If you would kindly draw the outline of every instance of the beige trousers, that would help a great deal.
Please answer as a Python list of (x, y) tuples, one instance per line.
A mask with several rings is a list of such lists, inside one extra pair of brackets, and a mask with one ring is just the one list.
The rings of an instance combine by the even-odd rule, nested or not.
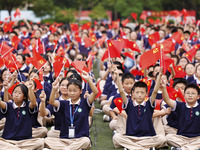
[(46, 137), (48, 130), (46, 127), (40, 127), (36, 128), (32, 128), (32, 137), (35, 138), (42, 138)]
[(153, 124), (155, 131), (157, 135), (165, 135), (164, 126), (162, 122), (162, 117), (160, 116), (158, 117), (153, 118)]
[(0, 138), (0, 150), (19, 150), (23, 149), (28, 150), (42, 150), (44, 147), (44, 139), (42, 138), (36, 138), (23, 140), (17, 141), (11, 140), (7, 140)]
[(165, 135), (170, 134), (177, 134), (177, 129), (169, 126), (168, 125), (164, 125)]
[(189, 138), (184, 136), (171, 134), (169, 134), (166, 136), (167, 142), (170, 146), (179, 147), (183, 150), (196, 150), (200, 148), (200, 136), (198, 137)]
[(45, 146), (48, 148), (55, 150), (75, 150), (82, 149), (86, 150), (90, 148), (91, 147), (91, 143), (89, 138), (88, 137), (84, 137), (72, 139), (55, 138), (54, 138), (49, 137), (45, 138)]
[(0, 129), (1, 131), (4, 127), (6, 120), (6, 118), (2, 118), (0, 121)]
[(165, 144), (166, 140), (165, 136), (161, 135), (151, 136), (143, 137), (139, 137), (123, 135), (118, 133), (116, 133), (113, 137), (113, 143), (115, 148), (119, 148), (122, 147), (132, 150), (143, 150), (148, 149), (152, 147), (156, 147), (157, 148), (161, 147)]
[(48, 130), (47, 137), (58, 138), (60, 137), (60, 130), (55, 130), (54, 126), (53, 125), (49, 131)]

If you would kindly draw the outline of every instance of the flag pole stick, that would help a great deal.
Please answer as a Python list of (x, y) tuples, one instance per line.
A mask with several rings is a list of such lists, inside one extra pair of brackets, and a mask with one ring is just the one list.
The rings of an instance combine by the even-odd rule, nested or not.
[(12, 58), (13, 60), (19, 74), (19, 76), (22, 83), (22, 79), (21, 74), (15, 61), (13, 58), (12, 56)]

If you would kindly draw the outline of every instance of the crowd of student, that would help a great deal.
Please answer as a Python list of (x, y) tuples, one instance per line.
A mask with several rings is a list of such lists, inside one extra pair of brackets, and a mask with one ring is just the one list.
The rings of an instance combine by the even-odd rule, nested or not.
[[(54, 149), (89, 149), (92, 145), (89, 133), (89, 129), (92, 125), (92, 117), (95, 109), (94, 100), (98, 100), (104, 114), (102, 121), (110, 121), (109, 126), (113, 133), (113, 144), (115, 148), (123, 148), (140, 150), (165, 147), (170, 145), (172, 149), (193, 150), (200, 149), (200, 130), (199, 126), (200, 120), (199, 90), (200, 82), (200, 52), (199, 48), (200, 40), (199, 26), (192, 24), (167, 23), (163, 24), (141, 24), (135, 23), (120, 27), (113, 26), (101, 23), (92, 25), (90, 24), (84, 25), (75, 29), (74, 26), (55, 23), (51, 25), (49, 24), (30, 24), (25, 18), (22, 23), (14, 22), (4, 22), (0, 24), (0, 52), (1, 56), (0, 85), (1, 90), (0, 113), (0, 128), (1, 132), (0, 145), (0, 149), (41, 149), (45, 148)], [(173, 61), (165, 73), (161, 63), (161, 59), (145, 68), (141, 66), (141, 57), (145, 52), (149, 51), (157, 45), (171, 38), (174, 44), (172, 48), (173, 50), (166, 54)], [(115, 41), (121, 38), (130, 41), (137, 45), (139, 50), (133, 52), (131, 48), (124, 47), (121, 53), (121, 57), (114, 57), (109, 54), (105, 59), (105, 53), (109, 47), (108, 40)], [(159, 39), (153, 44), (149, 44), (149, 37), (155, 32), (159, 32)], [(97, 67), (99, 77), (96, 81), (93, 71), (93, 67)], [(173, 34), (181, 33), (181, 42), (177, 42)], [(125, 55), (126, 52), (132, 52), (135, 58)], [(60, 70), (53, 64), (56, 62), (61, 63)], [(38, 69), (38, 64), (41, 60), (46, 62)], [(195, 53), (187, 53), (195, 47)], [(45, 59), (39, 59), (38, 53)], [(34, 61), (29, 60), (34, 57)], [(93, 66), (95, 61), (97, 66)], [(48, 131), (47, 126), (51, 126)], [(69, 65), (65, 65), (67, 61)]]

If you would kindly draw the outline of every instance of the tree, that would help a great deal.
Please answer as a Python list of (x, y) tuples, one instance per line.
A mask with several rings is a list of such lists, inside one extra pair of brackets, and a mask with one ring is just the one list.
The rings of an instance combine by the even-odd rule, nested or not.
[(89, 15), (92, 19), (97, 20), (106, 18), (105, 19), (109, 18), (108, 17), (108, 16), (105, 9), (104, 8), (100, 2), (99, 4), (92, 9), (90, 14)]
[(11, 16), (11, 12), (13, 9), (14, 8), (20, 7), (24, 7), (24, 5), (25, 5), (27, 0), (0, 0), (0, 5), (2, 10), (3, 9), (8, 10), (9, 14), (9, 16)]

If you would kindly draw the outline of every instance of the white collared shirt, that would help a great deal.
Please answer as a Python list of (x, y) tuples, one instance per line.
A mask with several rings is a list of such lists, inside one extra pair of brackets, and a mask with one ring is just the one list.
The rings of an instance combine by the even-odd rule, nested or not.
[[(19, 108), (19, 106), (16, 105), (14, 101), (13, 103), (13, 107), (14, 109)], [(22, 105), (20, 107), (25, 107), (26, 105), (27, 104), (23, 101)]]
[(145, 106), (146, 102), (144, 101), (140, 104), (138, 104), (134, 99), (133, 104), (135, 106), (136, 106), (140, 105)]
[[(80, 97), (79, 100), (74, 104), (80, 105)], [(74, 105), (73, 104), (71, 100), (71, 98), (69, 99), (70, 105)]]
[(193, 107), (189, 106), (187, 102), (186, 103), (186, 107), (189, 108), (193, 108), (198, 106), (199, 105), (197, 101), (196, 101), (195, 105)]

